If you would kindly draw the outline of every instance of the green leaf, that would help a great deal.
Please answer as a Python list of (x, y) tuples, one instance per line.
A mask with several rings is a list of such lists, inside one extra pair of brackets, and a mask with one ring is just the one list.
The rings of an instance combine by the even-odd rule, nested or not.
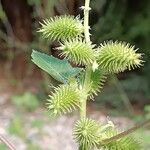
[(38, 67), (42, 69), (48, 73), (55, 79), (63, 83), (66, 83), (71, 77), (75, 77), (78, 73), (79, 74), (82, 69), (78, 68), (74, 68), (69, 64), (67, 60), (61, 60), (56, 58), (52, 56), (49, 56), (43, 53), (33, 50), (32, 55), (31, 53), (32, 60)]

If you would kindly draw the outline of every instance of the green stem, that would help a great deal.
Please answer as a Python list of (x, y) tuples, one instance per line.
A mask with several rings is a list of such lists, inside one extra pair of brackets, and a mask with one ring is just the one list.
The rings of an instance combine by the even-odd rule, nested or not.
[(91, 71), (92, 71), (91, 67), (87, 67), (86, 69), (84, 83), (83, 88), (83, 92), (86, 92), (82, 94), (86, 97), (83, 97), (83, 99), (81, 103), (81, 109), (80, 116), (81, 118), (85, 118), (86, 116), (86, 108), (87, 94), (89, 92), (90, 88), (89, 86), (90, 84)]
[[(84, 31), (85, 39), (86, 43), (89, 43), (90, 41), (89, 24), (89, 14), (90, 6), (89, 8), (90, 2), (90, 0), (85, 0), (84, 13)], [(87, 66), (86, 70), (84, 83), (83, 88), (83, 89), (87, 94), (88, 90), (88, 87), (90, 79), (91, 71), (91, 67), (89, 66)], [(86, 116), (86, 106), (87, 96), (84, 98), (83, 99), (81, 103), (80, 117), (83, 118), (87, 117)]]
[(84, 99), (81, 103), (80, 116), (80, 118), (85, 118), (86, 116), (86, 100)]

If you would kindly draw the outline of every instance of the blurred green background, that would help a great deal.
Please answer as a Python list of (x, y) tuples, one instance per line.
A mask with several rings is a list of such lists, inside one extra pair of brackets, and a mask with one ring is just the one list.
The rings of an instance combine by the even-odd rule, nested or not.
[[(45, 42), (36, 31), (40, 27), (39, 22), (43, 19), (58, 15), (68, 14), (83, 17), (83, 12), (79, 7), (83, 5), (84, 1), (82, 0), (10, 0), (1, 0), (0, 3), (0, 77), (0, 105), (1, 111), (7, 107), (14, 107), (21, 116), (15, 114), (13, 121), (9, 123), (7, 131), (11, 134), (16, 134), (20, 137), (25, 140), (28, 146), (26, 149), (33, 150), (38, 150), (38, 146), (34, 144), (26, 137), (26, 133), (22, 129), (23, 119), (21, 119), (26, 114), (37, 110), (41, 108), (45, 110), (45, 100), (50, 92), (53, 84), (57, 85), (57, 82), (35, 66), (31, 61), (30, 57), (32, 49), (40, 50), (58, 57), (57, 51), (53, 49), (58, 43)], [(102, 93), (96, 97), (96, 101), (89, 102), (88, 107), (89, 112), (95, 109), (103, 112), (107, 115), (120, 116), (124, 115), (135, 121), (142, 121), (150, 117), (150, 45), (150, 0), (91, 0), (91, 4), (92, 10), (90, 14), (91, 36), (93, 43), (99, 44), (104, 41), (111, 40), (125, 41), (130, 43), (136, 47), (143, 54), (144, 64), (142, 68), (129, 72), (127, 71), (118, 75), (114, 75), (109, 77)], [(41, 119), (31, 123), (39, 129), (42, 128), (43, 124)], [(145, 145), (149, 143), (147, 141), (150, 137), (145, 134)], [(0, 150), (5, 149), (3, 145), (0, 145)]]

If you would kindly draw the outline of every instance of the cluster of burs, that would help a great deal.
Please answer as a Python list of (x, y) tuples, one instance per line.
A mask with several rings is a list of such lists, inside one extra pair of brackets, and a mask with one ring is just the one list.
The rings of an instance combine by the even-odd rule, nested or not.
[[(58, 87), (54, 87), (54, 91), (50, 94), (48, 99), (47, 104), (50, 115), (55, 116), (72, 112), (72, 111), (77, 110), (82, 111), (82, 105), (83, 101), (87, 101), (89, 99), (93, 99), (96, 94), (101, 90), (108, 75), (122, 72), (127, 69), (130, 70), (141, 66), (143, 61), (141, 60), (142, 56), (139, 52), (138, 54), (136, 48), (124, 42), (115, 41), (109, 41), (96, 45), (91, 42), (86, 42), (84, 38), (84, 32), (83, 19), (76, 17), (66, 15), (62, 16), (56, 16), (53, 18), (48, 19), (41, 22), (41, 28), (37, 31), (41, 33), (43, 38), (49, 41), (57, 41), (60, 45), (54, 49), (60, 52), (60, 55), (63, 60), (35, 51), (32, 52), (32, 61), (42, 69), (48, 72), (52, 77), (56, 79), (62, 83)], [(78, 144), (80, 150), (91, 150), (95, 149), (114, 150), (136, 150), (140, 149), (139, 142), (129, 135), (116, 139), (112, 140), (119, 132), (111, 121), (106, 124), (100, 124), (92, 119), (83, 116), (82, 115), (75, 125), (73, 131), (73, 136)], [(76, 66), (77, 67), (71, 67), (70, 62)], [(52, 68), (47, 66), (56, 66)]]

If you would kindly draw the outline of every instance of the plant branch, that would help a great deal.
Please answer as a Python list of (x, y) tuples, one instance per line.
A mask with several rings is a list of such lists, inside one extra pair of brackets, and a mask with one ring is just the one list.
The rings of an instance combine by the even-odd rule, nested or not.
[(6, 145), (10, 150), (16, 150), (14, 146), (4, 137), (1, 135), (0, 136), (0, 141)]
[(103, 145), (110, 143), (124, 137), (134, 132), (139, 129), (147, 126), (150, 125), (150, 119), (140, 124), (138, 124), (135, 126), (129, 129), (114, 136), (110, 138), (105, 139), (100, 143)]
[[(89, 14), (90, 6), (89, 8), (90, 2), (90, 0), (85, 0), (84, 13), (84, 31), (85, 39), (86, 43), (89, 43), (90, 41), (89, 24)], [(87, 91), (87, 87), (90, 79), (90, 74), (91, 74), (89, 70), (90, 66), (87, 66), (85, 74), (84, 86), (83, 87), (85, 91)], [(81, 118), (85, 118), (86, 116), (86, 106), (87, 96), (86, 98), (82, 100), (81, 105), (80, 116)]]

